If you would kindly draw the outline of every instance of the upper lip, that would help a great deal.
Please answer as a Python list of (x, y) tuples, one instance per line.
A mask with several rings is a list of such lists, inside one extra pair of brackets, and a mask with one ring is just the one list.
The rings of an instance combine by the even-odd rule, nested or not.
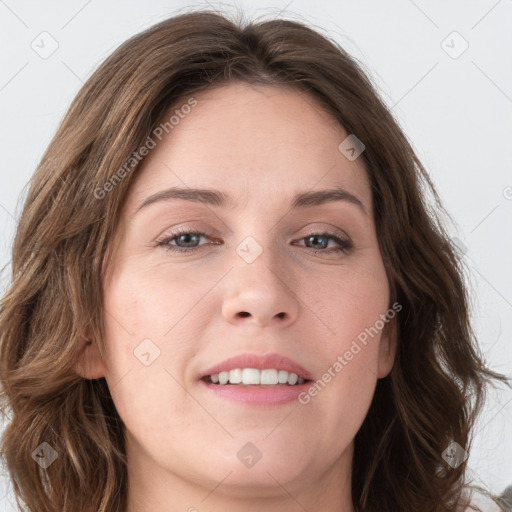
[(312, 380), (312, 375), (299, 364), (291, 359), (279, 353), (264, 354), (245, 353), (225, 360), (220, 363), (215, 365), (200, 373), (198, 379), (225, 371), (236, 369), (252, 368), (259, 369), (269, 369), (284, 370), (290, 373), (294, 373), (305, 380)]

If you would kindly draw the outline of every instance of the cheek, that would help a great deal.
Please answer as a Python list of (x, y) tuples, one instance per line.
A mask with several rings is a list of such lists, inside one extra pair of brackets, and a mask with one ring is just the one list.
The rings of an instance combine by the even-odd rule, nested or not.
[[(116, 409), (129, 431), (136, 433), (139, 442), (144, 443), (148, 440), (160, 439), (162, 426), (172, 426), (172, 432), (179, 432), (187, 428), (190, 421), (197, 413), (197, 404), (188, 399), (185, 392), (179, 383), (183, 382), (186, 363), (195, 351), (194, 340), (198, 340), (197, 331), (191, 331), (190, 316), (185, 316), (197, 299), (193, 293), (183, 294), (174, 286), (167, 286), (161, 279), (153, 282), (141, 273), (131, 271), (117, 274), (105, 289), (105, 331), (107, 351), (107, 370), (106, 378)], [(159, 420), (155, 424), (155, 414)]]
[(166, 320), (161, 308), (155, 300), (151, 289), (136, 272), (117, 272), (104, 288), (104, 315), (107, 374), (106, 378), (117, 408), (122, 410), (126, 404), (133, 408), (137, 407), (138, 397), (142, 394), (152, 395), (151, 388), (155, 387), (155, 376), (162, 372), (164, 355), (163, 344)]
[(140, 265), (127, 265), (120, 268), (110, 281), (105, 290), (105, 319), (108, 340), (111, 346), (117, 345), (117, 354), (121, 353), (129, 359), (133, 358), (138, 345), (149, 338), (165, 356), (164, 352), (171, 352), (165, 349), (171, 345), (174, 356), (190, 345), (189, 341), (195, 337), (191, 329), (195, 324), (189, 320), (195, 317), (197, 308), (195, 306), (211, 286), (211, 282), (196, 282), (187, 274), (177, 272), (171, 275), (155, 268), (144, 268)]
[[(370, 264), (340, 267), (326, 275), (316, 275), (314, 283), (309, 279), (301, 280), (300, 287), (296, 292), (299, 297), (304, 298), (304, 314), (313, 315), (317, 320), (315, 324), (327, 341), (326, 345), (333, 350), (341, 350), (360, 335), (364, 339), (364, 333), (373, 327), (387, 310), (389, 305), (389, 287), (386, 273), (383, 264), (379, 259)], [(382, 327), (379, 321), (378, 326)]]
[(181, 407), (175, 400), (181, 389), (173, 378), (180, 382), (184, 381), (187, 364), (197, 351), (208, 317), (200, 301), (211, 287), (211, 281), (195, 281), (189, 274), (176, 272), (171, 276), (160, 269), (128, 262), (120, 263), (105, 287), (104, 295), (105, 305), (104, 322), (105, 326), (107, 367), (107, 380), (113, 388), (112, 395), (117, 397), (120, 407), (134, 408), (157, 402), (159, 398), (170, 402), (173, 397), (175, 407)]
[(316, 341), (319, 345), (317, 355), (321, 366), (316, 374), (321, 376), (302, 399), (303, 404), (309, 403), (323, 411), (329, 411), (330, 421), (334, 434), (336, 428), (346, 428), (355, 435), (366, 414), (372, 399), (377, 379), (379, 347), (381, 337), (389, 304), (389, 288), (384, 266), (377, 261), (371, 268), (342, 268), (336, 275), (332, 274), (328, 280), (317, 280), (318, 286), (314, 287), (308, 286), (302, 293), (307, 299), (318, 320), (316, 324), (321, 331), (321, 335), (316, 335)]

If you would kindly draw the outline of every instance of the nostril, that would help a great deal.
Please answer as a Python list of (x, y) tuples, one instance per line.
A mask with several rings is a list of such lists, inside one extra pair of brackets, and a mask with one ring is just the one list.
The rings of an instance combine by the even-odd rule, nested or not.
[(241, 316), (245, 318), (246, 317), (251, 315), (247, 312), (241, 312), (240, 314), (239, 312), (240, 316)]

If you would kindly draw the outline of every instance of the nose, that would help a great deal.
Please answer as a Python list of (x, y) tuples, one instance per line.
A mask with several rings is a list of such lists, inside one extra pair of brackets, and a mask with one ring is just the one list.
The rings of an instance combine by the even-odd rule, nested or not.
[(290, 270), (286, 271), (276, 260), (275, 256), (271, 257), (268, 251), (264, 251), (253, 263), (248, 263), (242, 259), (235, 261), (233, 270), (228, 274), (222, 309), (222, 315), (230, 323), (235, 325), (246, 324), (252, 324), (262, 327), (272, 326), (281, 327), (289, 326), (296, 321), (300, 307), (300, 301), (292, 287), (294, 280)]

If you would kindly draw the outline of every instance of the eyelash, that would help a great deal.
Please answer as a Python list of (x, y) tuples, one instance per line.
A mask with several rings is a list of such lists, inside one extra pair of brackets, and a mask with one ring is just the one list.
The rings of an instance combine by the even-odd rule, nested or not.
[[(186, 228), (180, 228), (170, 234), (163, 239), (157, 242), (157, 246), (162, 247), (164, 250), (175, 253), (190, 253), (199, 249), (204, 246), (200, 246), (191, 248), (181, 248), (176, 246), (172, 246), (168, 243), (182, 235), (193, 235), (204, 236), (209, 238), (207, 234), (203, 232), (190, 230)], [(328, 254), (337, 253), (342, 253), (349, 254), (354, 247), (351, 241), (343, 239), (333, 233), (327, 231), (321, 233), (313, 232), (301, 238), (300, 240), (314, 236), (319, 237), (326, 237), (335, 241), (340, 247), (328, 249), (315, 249), (309, 248), (317, 253), (319, 252)]]

